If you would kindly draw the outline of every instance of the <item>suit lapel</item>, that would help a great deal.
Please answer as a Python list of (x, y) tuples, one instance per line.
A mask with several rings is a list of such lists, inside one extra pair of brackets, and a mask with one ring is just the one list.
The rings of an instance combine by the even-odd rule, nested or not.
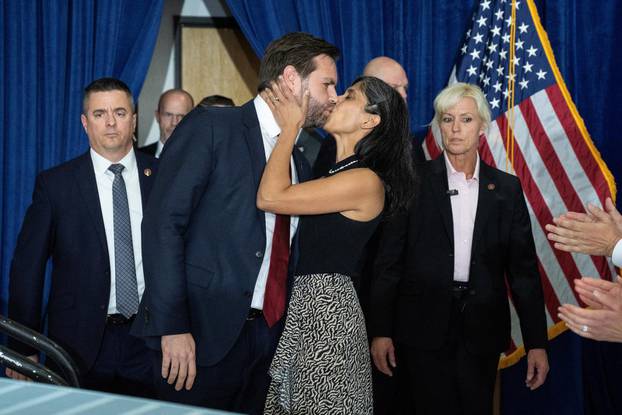
[(448, 190), (448, 184), (447, 173), (444, 156), (442, 155), (431, 162), (432, 174), (430, 178), (430, 184), (433, 190), (432, 192), (436, 197), (438, 209), (439, 209), (447, 236), (451, 243), (452, 248), (454, 245), (454, 240), (453, 223), (450, 197), (447, 192)]
[(93, 224), (95, 228), (97, 236), (104, 251), (107, 257), (109, 256), (101, 208), (93, 166), (90, 154), (87, 150), (86, 154), (79, 158), (78, 163), (74, 172), (75, 179), (77, 182), (80, 193), (85, 203)]
[(144, 212), (154, 179), (156, 170), (156, 159), (149, 156), (145, 156), (139, 152), (135, 152), (136, 156), (138, 171), (142, 203), (143, 211)]
[(478, 200), (472, 242), (472, 253), (475, 252), (478, 242), (481, 237), (487, 221), (490, 217), (490, 214), (495, 205), (494, 201), (496, 197), (497, 186), (491, 174), (491, 168), (480, 159), (479, 191), (478, 196)]
[[(266, 165), (265, 151), (260, 127), (253, 100), (252, 100), (241, 106), (243, 127), (243, 133), (249, 152), (255, 192), (258, 190), (259, 185), (263, 171)], [(258, 221), (265, 222), (265, 213), (256, 208)], [(265, 226), (263, 225), (260, 227), (264, 236), (266, 231)]]
[(294, 146), (293, 153), (294, 164), (296, 169), (296, 171), (298, 178), (298, 182), (301, 183), (311, 179), (311, 173), (309, 164), (304, 156), (296, 146)]
[(259, 123), (255, 109), (253, 99), (241, 107), (244, 127), (243, 134), (249, 150), (254, 180), (255, 182), (256, 188), (258, 188), (261, 177), (266, 164), (264, 147)]

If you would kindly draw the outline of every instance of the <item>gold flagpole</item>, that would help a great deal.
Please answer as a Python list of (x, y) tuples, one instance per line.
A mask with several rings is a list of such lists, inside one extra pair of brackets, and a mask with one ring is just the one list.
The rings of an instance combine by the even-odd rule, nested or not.
[(513, 131), (514, 131), (515, 116), (514, 115), (515, 91), (515, 78), (516, 74), (514, 62), (515, 57), (516, 25), (516, 0), (512, 0), (511, 11), (510, 43), (509, 48), (510, 55), (508, 65), (508, 97), (507, 101), (508, 121), (506, 131), (506, 171), (513, 173), (514, 169), (514, 146), (515, 140)]

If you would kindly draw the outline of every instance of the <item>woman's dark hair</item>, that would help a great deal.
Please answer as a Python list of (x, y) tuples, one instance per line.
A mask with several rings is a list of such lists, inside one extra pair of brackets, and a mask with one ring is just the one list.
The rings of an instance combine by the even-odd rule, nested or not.
[(368, 113), (380, 115), (380, 123), (366, 136), (359, 141), (355, 147), (355, 153), (364, 164), (378, 175), (384, 182), (387, 197), (386, 212), (390, 215), (397, 211), (407, 209), (415, 186), (415, 176), (409, 125), (409, 118), (406, 105), (402, 97), (390, 86), (378, 78), (362, 76), (355, 80), (352, 85), (358, 85), (367, 98), (368, 104), (365, 109)]

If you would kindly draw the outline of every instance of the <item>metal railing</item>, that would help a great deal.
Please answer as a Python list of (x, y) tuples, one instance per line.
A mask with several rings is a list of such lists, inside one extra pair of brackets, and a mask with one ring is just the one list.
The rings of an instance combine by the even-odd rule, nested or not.
[(39, 382), (67, 386), (79, 387), (78, 372), (76, 364), (66, 351), (56, 343), (45, 336), (27, 327), (4, 316), (0, 315), (0, 331), (24, 344), (25, 344), (46, 354), (47, 358), (52, 359), (58, 366), (63, 373), (62, 377), (39, 363), (33, 361), (19, 353), (0, 345), (0, 364), (9, 368), (27, 377)]

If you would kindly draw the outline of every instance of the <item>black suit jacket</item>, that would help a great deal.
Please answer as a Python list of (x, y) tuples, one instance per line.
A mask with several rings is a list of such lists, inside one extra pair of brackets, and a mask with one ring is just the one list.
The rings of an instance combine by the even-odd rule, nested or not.
[[(256, 195), (266, 161), (260, 127), (252, 100), (241, 107), (197, 107), (182, 120), (167, 143), (160, 162), (159, 172), (143, 222), (143, 255), (145, 266), (146, 289), (132, 333), (147, 338), (151, 347), (160, 348), (160, 336), (190, 332), (196, 341), (197, 364), (205, 366), (219, 362), (234, 344), (247, 318), (257, 277), (266, 248), (265, 213), (256, 207)], [(294, 148), (294, 154), (299, 180), (303, 181), (310, 176), (310, 169), (303, 156)], [(290, 269), (296, 261), (294, 257), (290, 262)]]
[[(98, 352), (104, 329), (110, 293), (110, 264), (96, 181), (90, 154), (88, 153), (41, 173), (37, 176), (32, 203), (26, 213), (18, 239), (11, 266), (9, 290), (9, 317), (38, 331), (43, 331), (42, 300), (47, 260), (51, 258), (53, 264), (50, 293), (46, 311), (49, 337), (68, 350), (83, 372), (92, 366)], [(152, 157), (136, 152), (139, 180), (144, 209), (154, 176), (157, 161)], [(25, 354), (35, 354), (34, 350), (12, 341), (11, 346)], [(149, 168), (149, 175), (144, 173)]]
[[(454, 264), (453, 222), (445, 161), (442, 155), (435, 160), (422, 165), (419, 190), (409, 212), (396, 218), (384, 228), (372, 291), (372, 309), (370, 328), (372, 336), (393, 337), (397, 342), (418, 348), (430, 350), (442, 347), (448, 337), (448, 325), (451, 311)], [(529, 216), (519, 180), (480, 161), (479, 192), (473, 237), (469, 283), (470, 288), (464, 311), (464, 334), (467, 348), (474, 353), (498, 353), (508, 348), (510, 339), (510, 316), (506, 284), (509, 288), (520, 320), (524, 343), (527, 349), (547, 347), (547, 335), (543, 296)]]
[(155, 154), (157, 150), (158, 142), (156, 141), (155, 143), (145, 146), (138, 148), (138, 151), (149, 155), (155, 157)]

